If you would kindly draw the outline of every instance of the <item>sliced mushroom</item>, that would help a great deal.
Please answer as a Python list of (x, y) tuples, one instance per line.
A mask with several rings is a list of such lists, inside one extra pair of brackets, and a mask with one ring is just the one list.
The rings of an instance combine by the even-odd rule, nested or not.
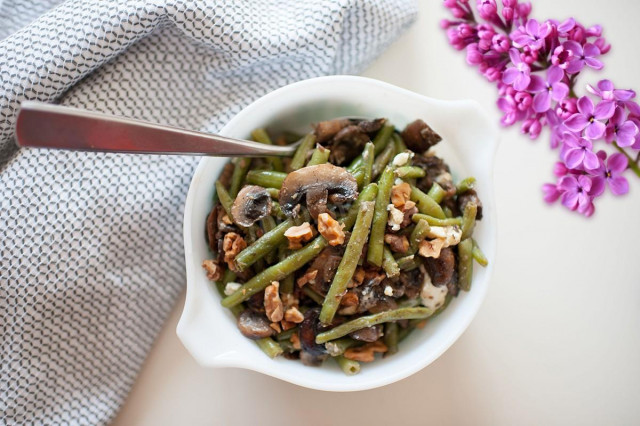
[(413, 165), (421, 168), (426, 171), (426, 176), (418, 180), (417, 187), (423, 191), (428, 192), (434, 183), (438, 183), (445, 191), (445, 200), (450, 197), (454, 196), (456, 193), (456, 187), (453, 181), (448, 165), (440, 158), (434, 155), (416, 155), (413, 160)]
[(381, 324), (375, 326), (364, 328), (356, 331), (349, 334), (349, 336), (356, 340), (367, 342), (372, 342), (376, 341), (383, 336), (383, 328)]
[(320, 122), (315, 125), (316, 142), (322, 144), (330, 140), (334, 136), (342, 129), (351, 124), (351, 122), (347, 119), (334, 119)]
[(358, 122), (358, 126), (366, 133), (371, 134), (379, 131), (387, 121), (385, 118), (377, 118), (379, 119), (367, 120), (362, 120)]
[(350, 125), (340, 130), (334, 137), (330, 145), (331, 152), (330, 155), (330, 161), (338, 165), (342, 165), (354, 159), (361, 152), (365, 144), (370, 141), (369, 135), (358, 125)]
[(408, 148), (417, 153), (422, 153), (442, 140), (441, 136), (434, 131), (422, 120), (418, 119), (406, 126), (401, 135)]
[(340, 204), (354, 199), (358, 196), (357, 183), (353, 176), (343, 168), (328, 163), (319, 165), (304, 167), (287, 175), (280, 190), (279, 201), (282, 211), (288, 216), (296, 216), (299, 210), (299, 206), (304, 200), (314, 220), (321, 213), (327, 212), (326, 204), (329, 198), (333, 204)]
[(438, 258), (429, 257), (425, 259), (424, 263), (428, 273), (431, 278), (433, 285), (438, 286), (446, 285), (451, 282), (454, 276), (456, 261), (455, 254), (451, 248), (447, 247), (442, 249)]
[(248, 227), (252, 225), (257, 221), (265, 217), (271, 213), (271, 198), (266, 189), (258, 186), (251, 185), (247, 185), (240, 190), (233, 204), (231, 213), (235, 222), (241, 226)]
[(299, 325), (298, 335), (301, 346), (301, 350), (300, 357), (302, 362), (306, 365), (320, 365), (328, 356), (324, 345), (317, 344), (315, 340), (318, 333), (320, 325), (318, 317), (320, 312), (320, 308), (312, 308), (305, 313), (303, 322)]
[(460, 212), (464, 212), (465, 206), (470, 202), (476, 203), (477, 207), (476, 220), (481, 220), (483, 215), (482, 212), (482, 203), (479, 198), (476, 191), (472, 189), (470, 189), (458, 196), (457, 201), (457, 205)]
[(272, 336), (276, 331), (270, 327), (270, 323), (264, 315), (255, 312), (249, 309), (247, 309), (238, 316), (237, 325), (243, 335), (251, 339), (258, 339)]

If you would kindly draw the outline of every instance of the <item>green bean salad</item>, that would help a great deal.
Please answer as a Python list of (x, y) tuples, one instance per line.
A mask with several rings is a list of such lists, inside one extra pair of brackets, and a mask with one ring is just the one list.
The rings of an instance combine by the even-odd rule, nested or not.
[(290, 133), (271, 135), (263, 128), (252, 132), (253, 141), (268, 144), (299, 144), (292, 158), (236, 158), (227, 164), (216, 183), (212, 210), (206, 220), (206, 237), (212, 256), (203, 262), (203, 268), (222, 296), (222, 305), (231, 310), (243, 335), (252, 340), (269, 356), (300, 360), (306, 365), (319, 365), (331, 357), (348, 376), (359, 372), (361, 362), (373, 362), (377, 355), (389, 356), (397, 352), (401, 341), (447, 307), (451, 299), (471, 287), (473, 260), (485, 267), (488, 262), (472, 236), (476, 221), (482, 220), (482, 204), (474, 188), (475, 180), (472, 176), (455, 184), (448, 165), (431, 150), (442, 138), (422, 120), (413, 121), (401, 131), (383, 118), (372, 120), (336, 119), (315, 123), (312, 132), (303, 136)]

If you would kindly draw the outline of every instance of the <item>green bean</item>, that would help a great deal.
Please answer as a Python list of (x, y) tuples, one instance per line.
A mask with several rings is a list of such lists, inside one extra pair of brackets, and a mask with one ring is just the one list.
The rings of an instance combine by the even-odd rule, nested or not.
[(463, 214), (462, 223), (462, 234), (461, 239), (463, 240), (469, 238), (472, 234), (475, 226), (475, 222), (477, 211), (477, 206), (474, 202), (470, 202), (465, 205)]
[[(222, 280), (217, 281), (216, 284), (217, 289), (221, 297), (225, 297), (225, 289), (227, 284), (235, 280), (237, 276), (235, 272), (230, 269), (226, 269), (221, 279)], [(243, 309), (243, 305), (239, 305), (231, 309), (233, 315), (237, 317), (241, 313)]]
[(445, 196), (446, 194), (443, 188), (436, 182), (434, 182), (432, 186), (428, 192), (427, 195), (431, 197), (436, 203), (440, 204)]
[(231, 218), (232, 216), (231, 211), (233, 203), (233, 199), (227, 191), (221, 181), (217, 180), (215, 184), (217, 194), (220, 202), (227, 215)]
[(472, 253), (473, 247), (472, 239), (468, 238), (458, 244), (458, 286), (465, 291), (470, 291), (473, 269), (473, 257)]
[(426, 174), (425, 170), (419, 167), (415, 166), (402, 166), (395, 169), (395, 173), (397, 177), (407, 179), (412, 179), (424, 177)]
[(234, 199), (242, 186), (243, 182), (251, 164), (251, 158), (237, 158), (234, 162), (234, 169), (232, 174), (230, 187), (229, 190), (229, 194), (232, 199)]
[(358, 260), (368, 237), (372, 219), (374, 203), (372, 201), (360, 203), (359, 209), (355, 225), (341, 261), (338, 267), (332, 283), (326, 296), (319, 317), (320, 322), (324, 324), (330, 324), (332, 321), (339, 306), (343, 295), (356, 269)]
[(280, 189), (285, 178), (286, 178), (287, 174), (282, 172), (275, 171), (261, 170), (252, 170), (247, 173), (247, 182), (251, 184), (261, 186), (267, 188), (273, 188)]
[(415, 269), (420, 266), (421, 262), (419, 257), (412, 254), (408, 256), (402, 257), (397, 259), (397, 263), (401, 271), (410, 271)]
[(387, 207), (389, 203), (390, 194), (394, 179), (392, 167), (386, 167), (378, 182), (379, 186), (375, 205), (374, 216), (368, 248), (367, 261), (372, 264), (379, 267), (382, 266), (384, 241), (384, 235), (387, 223), (388, 215)]
[(398, 276), (400, 273), (400, 269), (389, 248), (385, 246), (383, 249), (383, 259), (382, 266), (386, 273), (387, 277), (392, 278)]
[(410, 249), (409, 253), (413, 254), (417, 252), (419, 248), (419, 244), (425, 239), (430, 229), (430, 225), (426, 220), (420, 219), (417, 223), (411, 234), (409, 239), (410, 245)]
[[(374, 154), (377, 156), (388, 144), (394, 131), (394, 127), (390, 125), (386, 125), (378, 132), (372, 142), (374, 145)], [(347, 169), (349, 172), (353, 173), (362, 166), (363, 162), (364, 162), (363, 155), (361, 154), (353, 160)]]
[(412, 219), (415, 223), (423, 220), (427, 222), (430, 226), (452, 226), (456, 225), (461, 226), (464, 220), (460, 217), (449, 218), (441, 219), (431, 216), (419, 213), (413, 215)]
[(416, 307), (412, 308), (401, 308), (382, 312), (362, 317), (349, 321), (323, 333), (319, 333), (316, 337), (316, 343), (320, 344), (337, 339), (360, 329), (391, 321), (395, 321), (407, 319), (411, 319), (426, 318), (433, 314), (433, 310), (423, 307)]
[(472, 239), (473, 243), (473, 247), (472, 252), (473, 257), (481, 266), (485, 267), (489, 264), (488, 260), (484, 254), (475, 240), (476, 239)]
[(363, 162), (362, 169), (364, 173), (363, 181), (362, 185), (365, 186), (371, 183), (372, 177), (372, 170), (373, 164), (375, 157), (374, 151), (374, 147), (373, 143), (369, 142), (365, 145), (362, 156), (363, 156)]
[(276, 249), (286, 238), (284, 234), (290, 227), (294, 226), (294, 221), (291, 219), (287, 219), (265, 234), (243, 250), (235, 257), (235, 264), (238, 271), (243, 271), (257, 261), (265, 256), (270, 252)]
[(409, 327), (399, 329), (398, 334), (398, 343), (402, 342), (415, 328), (415, 326), (411, 327), (412, 326), (407, 326)]
[(286, 216), (282, 210), (280, 204), (276, 201), (272, 201), (272, 215), (280, 219), (286, 220)]
[[(254, 130), (251, 134), (252, 138), (257, 142), (269, 145), (273, 145), (272, 141), (265, 129), (260, 128)], [(267, 157), (268, 161), (272, 165), (274, 170), (282, 172), (284, 169), (282, 159), (276, 156)]]
[(443, 212), (444, 212), (446, 218), (453, 218), (453, 216), (454, 216), (452, 211), (448, 206), (444, 206), (443, 208)]
[(347, 337), (342, 337), (344, 338), (334, 340), (325, 344), (325, 348), (330, 355), (335, 357), (343, 354), (347, 349), (360, 343), (354, 339)]
[(306, 161), (307, 156), (309, 151), (314, 147), (316, 139), (314, 133), (310, 133), (304, 136), (293, 157), (290, 164), (290, 168), (295, 171), (303, 167)]
[[(269, 232), (276, 228), (276, 224), (275, 219), (269, 215), (261, 220), (262, 227), (265, 233)], [(265, 257), (265, 260), (270, 264), (274, 263), (276, 258), (277, 252), (274, 250), (268, 253)]]
[(270, 337), (260, 339), (256, 340), (256, 344), (258, 345), (261, 350), (271, 358), (275, 358), (283, 353), (282, 347)]
[(372, 168), (372, 178), (375, 179), (384, 169), (391, 161), (394, 157), (395, 153), (395, 148), (393, 144), (388, 144), (381, 153), (376, 156)]
[[(280, 287), (280, 292), (289, 294), (293, 293), (294, 287), (294, 274), (290, 274), (284, 278), (281, 282)], [(281, 244), (278, 250), (279, 260), (282, 261), (286, 259), (290, 255), (290, 251), (287, 248), (287, 244)], [(275, 253), (275, 250), (271, 252)]]
[(279, 199), (279, 189), (275, 188), (265, 188), (267, 192), (272, 199), (277, 200)]
[(352, 174), (357, 183), (359, 189), (363, 187), (364, 179), (364, 171), (361, 167), (360, 169), (358, 169), (354, 172)]
[(398, 324), (395, 322), (389, 322), (385, 324), (384, 338), (384, 342), (388, 349), (384, 356), (386, 356), (395, 354), (398, 350)]
[(474, 188), (476, 180), (474, 177), (468, 177), (459, 182), (457, 186), (457, 193), (458, 195), (462, 194), (467, 191)]
[(298, 328), (297, 326), (282, 332), (276, 335), (276, 340), (280, 341), (284, 340), (288, 340), (293, 334), (298, 332)]
[(341, 369), (347, 376), (351, 376), (356, 374), (360, 372), (360, 363), (357, 361), (348, 359), (341, 355), (334, 358)]
[(319, 294), (312, 289), (307, 285), (306, 285), (302, 287), (302, 292), (318, 304), (318, 305), (322, 305), (324, 301), (324, 298)]
[(340, 220), (341, 224), (344, 224), (344, 230), (350, 230), (354, 225), (356, 221), (357, 216), (359, 212), (359, 207), (361, 203), (374, 201), (378, 192), (378, 184), (372, 183), (363, 188), (357, 200), (353, 203), (348, 212), (346, 216)]
[(415, 186), (411, 186), (411, 193), (410, 197), (412, 201), (416, 202), (418, 210), (422, 213), (438, 218), (444, 219), (445, 217), (444, 213), (440, 205), (429, 196)]
[(315, 149), (307, 165), (308, 166), (318, 165), (327, 163), (329, 159), (330, 154), (330, 150), (318, 145)]
[(374, 148), (374, 152), (377, 156), (388, 144), (393, 134), (395, 129), (393, 125), (384, 125), (378, 132), (373, 140)]
[(407, 151), (407, 147), (405, 143), (400, 134), (396, 133), (394, 133), (392, 137), (393, 143), (394, 141), (395, 149), (396, 153), (399, 153)]
[(326, 241), (323, 236), (318, 236), (311, 242), (282, 261), (272, 266), (257, 274), (243, 285), (240, 290), (222, 300), (222, 305), (226, 307), (234, 306), (244, 301), (265, 288), (273, 281), (279, 281), (302, 267), (308, 262), (317, 256), (327, 245)]

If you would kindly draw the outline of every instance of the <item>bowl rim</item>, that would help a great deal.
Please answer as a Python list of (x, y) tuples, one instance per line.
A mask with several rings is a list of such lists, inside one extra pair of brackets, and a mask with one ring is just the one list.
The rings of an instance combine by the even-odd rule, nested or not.
[(335, 75), (318, 77), (295, 82), (265, 94), (237, 113), (218, 133), (225, 136), (246, 115), (265, 106), (271, 99), (285, 95), (290, 92), (302, 90), (310, 86), (342, 82), (373, 86), (424, 102), (470, 108), (486, 123), (490, 145), (486, 146), (489, 151), (488, 177), (489, 182), (484, 183), (489, 199), (483, 198), (493, 225), (493, 229), (488, 229), (489, 237), (493, 240), (494, 256), (487, 268), (486, 285), (474, 288), (481, 293), (477, 304), (472, 306), (473, 310), (466, 315), (460, 325), (449, 333), (439, 346), (415, 363), (406, 363), (405, 367), (386, 375), (372, 377), (367, 380), (355, 380), (348, 386), (343, 385), (335, 386), (314, 383), (313, 380), (291, 374), (282, 374), (278, 371), (269, 367), (271, 360), (265, 356), (266, 362), (249, 363), (240, 359), (226, 358), (213, 363), (200, 360), (189, 348), (185, 318), (188, 312), (190, 291), (196, 284), (190, 255), (193, 242), (191, 236), (191, 216), (195, 203), (196, 188), (203, 184), (198, 178), (204, 171), (210, 158), (205, 156), (200, 160), (193, 174), (185, 203), (183, 229), (187, 282), (185, 304), (176, 331), (179, 338), (185, 347), (199, 364), (217, 368), (241, 368), (256, 371), (294, 384), (312, 389), (343, 392), (372, 389), (399, 381), (421, 370), (436, 360), (459, 339), (476, 316), (485, 298), (493, 273), (497, 248), (497, 230), (494, 187), (493, 182), (493, 166), (498, 145), (498, 133), (497, 126), (480, 104), (473, 100), (442, 100), (431, 98), (385, 82), (365, 77), (346, 75)]

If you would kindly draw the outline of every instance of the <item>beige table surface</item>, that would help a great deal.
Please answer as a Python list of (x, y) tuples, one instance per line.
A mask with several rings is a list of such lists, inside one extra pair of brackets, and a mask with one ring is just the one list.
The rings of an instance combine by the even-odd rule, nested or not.
[[(546, 137), (532, 143), (515, 129), (503, 130), (495, 171), (498, 224), (498, 254), (494, 276), (486, 301), (469, 329), (441, 358), (414, 376), (380, 389), (347, 394), (312, 391), (249, 371), (205, 369), (195, 364), (174, 333), (184, 300), (180, 298), (153, 348), (124, 407), (115, 421), (116, 425), (157, 425), (420, 424), (528, 425), (551, 424), (640, 424), (640, 245), (640, 183), (632, 180), (630, 196), (617, 199), (609, 194), (598, 201), (596, 214), (590, 221), (557, 206), (547, 208), (540, 196), (540, 184), (551, 179), (551, 166), (557, 154), (549, 150)], [(465, 64), (464, 56), (448, 47), (437, 23), (446, 15), (439, 0), (422, 0), (419, 21), (363, 74), (433, 97), (445, 99), (475, 98), (498, 119), (494, 88)], [(564, 19), (572, 14), (586, 25), (601, 23), (614, 49), (605, 57), (605, 74), (619, 86), (640, 89), (640, 57), (638, 53), (640, 2), (633, 0), (535, 0), (533, 17)], [(581, 81), (595, 83), (599, 77), (591, 75)]]

